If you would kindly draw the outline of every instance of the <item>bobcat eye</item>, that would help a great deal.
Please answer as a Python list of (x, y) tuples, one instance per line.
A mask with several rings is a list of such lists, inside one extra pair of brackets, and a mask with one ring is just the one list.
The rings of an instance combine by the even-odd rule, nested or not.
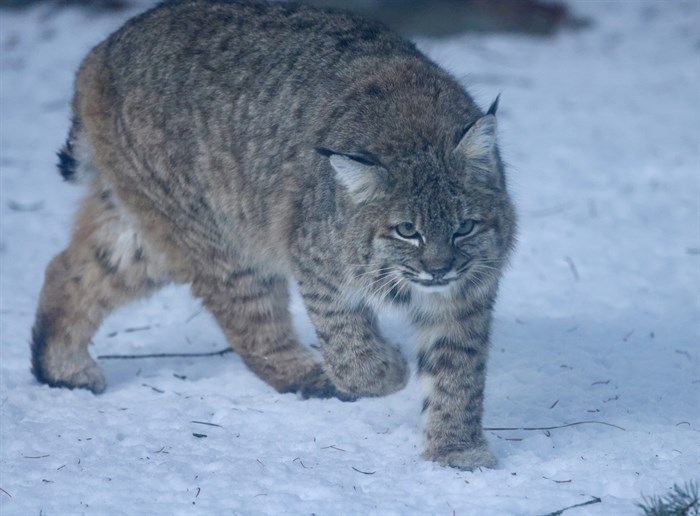
[(395, 228), (396, 233), (401, 237), (405, 239), (420, 239), (420, 233), (416, 229), (413, 223), (409, 222), (405, 222), (398, 224)]
[(463, 222), (455, 233), (454, 236), (455, 239), (458, 238), (470, 236), (475, 230), (477, 226), (477, 221), (470, 219)]

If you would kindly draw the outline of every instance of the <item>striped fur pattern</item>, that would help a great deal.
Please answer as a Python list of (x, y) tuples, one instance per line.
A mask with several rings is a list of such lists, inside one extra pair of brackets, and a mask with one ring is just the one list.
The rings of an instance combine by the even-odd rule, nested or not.
[[(219, 322), (230, 344), (253, 372), (280, 392), (299, 392), (305, 397), (336, 397), (344, 400), (389, 394), (404, 387), (410, 370), (404, 356), (378, 331), (380, 308), (391, 305), (409, 312), (419, 338), (418, 371), (426, 386), (426, 458), (463, 469), (494, 465), (481, 426), (490, 323), (500, 275), (514, 241), (515, 219), (496, 142), (496, 103), (484, 114), (455, 80), (385, 27), (347, 14), (252, 0), (183, 0), (165, 3), (132, 20), (89, 53), (77, 73), (73, 103), (74, 123), (58, 164), (64, 178), (86, 182), (87, 188), (69, 246), (49, 263), (32, 336), (32, 368), (37, 379), (50, 385), (104, 391), (105, 380), (87, 347), (103, 318), (118, 306), (148, 295), (170, 282), (187, 283)], [(317, 333), (321, 357), (300, 344), (293, 332), (288, 307), (288, 279), (296, 281)]]

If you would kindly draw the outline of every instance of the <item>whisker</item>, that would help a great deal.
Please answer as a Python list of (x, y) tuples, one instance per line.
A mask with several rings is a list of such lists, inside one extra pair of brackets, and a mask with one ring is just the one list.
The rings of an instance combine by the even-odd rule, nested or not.
[[(361, 286), (361, 291), (362, 295), (367, 295), (373, 293), (373, 291), (380, 291), (385, 287), (386, 283), (392, 280), (392, 270), (384, 267), (377, 271), (378, 274), (381, 274), (379, 278), (377, 278), (372, 281)], [(384, 274), (380, 273), (384, 272)]]
[(353, 277), (358, 279), (363, 278), (367, 276), (380, 275), (384, 272), (388, 270), (390, 271), (392, 269), (386, 269), (388, 268), (384, 266), (367, 271), (366, 271), (356, 275), (353, 275)]
[(476, 268), (486, 269), (488, 270), (499, 271), (500, 273), (500, 269), (498, 268), (487, 265), (484, 265), (480, 263), (477, 263), (473, 265)]
[(393, 295), (391, 301), (394, 302), (401, 293), (402, 295), (407, 285), (406, 281), (402, 277), (397, 277), (394, 285), (392, 290), (394, 290)]
[[(501, 269), (477, 263), (476, 265), (475, 263), (473, 268), (476, 270), (483, 271), (494, 271), (497, 273), (501, 273)], [(497, 274), (496, 275), (493, 276), (497, 276)]]
[(397, 270), (395, 268), (388, 273), (387, 278), (388, 280), (375, 289), (377, 294), (380, 298), (386, 298), (390, 293), (393, 287), (396, 282), (401, 280), (401, 275), (391, 274)]
[(357, 275), (353, 277), (359, 279), (361, 278), (365, 278), (368, 276), (372, 276), (379, 275), (383, 272), (380, 268), (379, 270), (374, 270), (368, 271), (358, 275)]
[(467, 277), (470, 281), (473, 286), (478, 287), (484, 286), (488, 280), (494, 280), (498, 278), (498, 276), (490, 272), (490, 270), (480, 269), (479, 266), (475, 266)]

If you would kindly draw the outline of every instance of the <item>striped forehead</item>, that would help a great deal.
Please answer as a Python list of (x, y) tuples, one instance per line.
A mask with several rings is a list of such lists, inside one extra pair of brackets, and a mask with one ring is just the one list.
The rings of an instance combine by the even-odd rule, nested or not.
[(460, 219), (464, 195), (463, 186), (455, 181), (445, 174), (432, 173), (425, 176), (415, 183), (415, 188), (410, 195), (411, 201), (417, 222), (426, 229), (431, 228), (437, 230), (446, 225), (451, 227), (456, 221)]

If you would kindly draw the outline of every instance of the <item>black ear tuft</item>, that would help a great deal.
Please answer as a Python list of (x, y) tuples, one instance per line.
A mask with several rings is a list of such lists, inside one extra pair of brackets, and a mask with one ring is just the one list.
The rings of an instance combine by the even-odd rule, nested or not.
[(356, 152), (349, 153), (337, 152), (327, 148), (316, 148), (316, 151), (324, 157), (329, 157), (333, 155), (341, 155), (353, 160), (361, 164), (369, 166), (379, 166), (383, 167), (383, 165), (379, 159), (373, 154), (367, 151), (363, 150)]
[(329, 157), (334, 154), (336, 154), (335, 152), (331, 150), (326, 148), (319, 147), (315, 149), (318, 153), (325, 157)]
[(495, 117), (498, 108), (500, 97), (500, 93), (499, 93), (494, 101), (489, 108), (487, 112), (487, 115), (494, 115)]
[(380, 198), (385, 191), (389, 182), (387, 170), (380, 164), (378, 159), (370, 153), (363, 151), (352, 153), (338, 153), (324, 148), (316, 149), (321, 155), (328, 156), (328, 160), (335, 173), (335, 178), (344, 189), (352, 201), (357, 204)]

